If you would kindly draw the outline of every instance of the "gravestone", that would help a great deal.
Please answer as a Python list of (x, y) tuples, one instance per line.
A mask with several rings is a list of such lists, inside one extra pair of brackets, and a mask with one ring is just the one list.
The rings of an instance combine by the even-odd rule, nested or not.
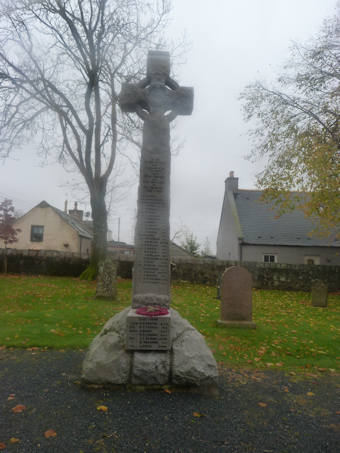
[(117, 263), (116, 259), (112, 256), (107, 256), (104, 260), (99, 263), (98, 269), (98, 273), (96, 291), (96, 298), (101, 299), (114, 300), (116, 299), (117, 291), (116, 285), (117, 283)]
[(319, 280), (315, 280), (312, 285), (311, 290), (311, 294), (312, 306), (319, 307), (327, 307), (328, 301), (328, 286), (323, 281)]
[(220, 288), (221, 306), (221, 319), (217, 321), (220, 324), (228, 327), (247, 328), (256, 328), (256, 324), (252, 320), (252, 277), (248, 270), (242, 267), (234, 266), (233, 267), (227, 268), (222, 275)]
[(137, 218), (135, 234), (135, 261), (133, 271), (133, 291), (131, 307), (119, 313), (109, 320), (91, 344), (84, 361), (82, 378), (85, 383), (109, 384), (158, 385), (208, 385), (215, 384), (218, 375), (217, 364), (202, 335), (170, 307), (170, 263), (169, 240), (170, 190), (170, 123), (179, 115), (190, 115), (193, 107), (193, 89), (179, 86), (170, 76), (170, 58), (168, 52), (149, 51), (147, 63), (147, 77), (137, 84), (123, 84), (120, 96), (120, 105), (123, 112), (136, 113), (143, 121), (143, 143), (141, 155)]

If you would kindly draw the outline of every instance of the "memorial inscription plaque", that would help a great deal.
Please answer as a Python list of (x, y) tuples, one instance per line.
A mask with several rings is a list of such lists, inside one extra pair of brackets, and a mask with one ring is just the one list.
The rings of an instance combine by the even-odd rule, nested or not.
[[(168, 52), (150, 50), (147, 61), (147, 77), (138, 84), (123, 84), (119, 102), (123, 112), (135, 112), (143, 121), (143, 143), (141, 155), (137, 218), (135, 234), (135, 248), (136, 252), (133, 273), (133, 289), (132, 308), (127, 323), (126, 349), (165, 349), (164, 344), (169, 345), (169, 329), (164, 326), (170, 323), (170, 314), (167, 320), (163, 317), (154, 317), (151, 322), (135, 314), (134, 309), (145, 306), (158, 306), (170, 308), (170, 255), (169, 248), (170, 182), (170, 123), (179, 115), (190, 115), (193, 107), (193, 88), (181, 87), (170, 77), (170, 57)], [(146, 324), (148, 333), (144, 334)]]

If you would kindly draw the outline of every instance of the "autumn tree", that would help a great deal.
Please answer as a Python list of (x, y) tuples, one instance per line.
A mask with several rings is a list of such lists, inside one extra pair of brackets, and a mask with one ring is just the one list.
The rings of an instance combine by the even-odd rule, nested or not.
[(107, 215), (105, 200), (108, 183), (115, 161), (117, 152), (127, 138), (133, 141), (133, 134), (138, 126), (133, 118), (123, 118), (117, 108), (119, 91), (123, 81), (136, 81), (145, 70), (145, 59), (148, 48), (158, 47), (162, 45), (161, 35), (169, 12), (169, 0), (53, 0), (0, 0), (0, 146), (1, 154), (5, 156), (35, 136), (35, 144), (39, 138), (40, 150), (58, 154), (59, 160), (67, 166), (73, 164), (86, 183), (89, 192), (93, 223), (93, 244), (91, 256), (90, 273), (96, 272), (98, 261), (106, 255)]
[[(275, 86), (271, 87), (258, 81), (245, 88), (241, 95), (245, 117), (251, 124), (250, 135), (253, 140), (253, 150), (251, 156), (255, 159), (266, 158), (266, 168), (258, 177), (258, 184), (264, 191), (265, 199), (273, 201), (277, 205), (279, 213), (298, 208), (303, 210), (306, 215), (316, 220), (316, 230), (327, 235), (336, 231), (340, 223), (340, 73), (340, 9), (334, 17), (325, 21), (321, 33), (306, 45), (295, 44), (292, 48), (290, 59), (283, 69), (283, 73), (278, 77)], [(290, 190), (295, 190), (300, 193), (291, 194)]]
[(0, 204), (0, 240), (3, 242), (5, 250), (4, 256), (3, 267), (4, 273), (7, 273), (7, 246), (14, 243), (18, 241), (17, 235), (21, 230), (13, 226), (16, 219), (14, 212), (14, 207), (11, 200), (5, 198)]
[(185, 249), (186, 251), (194, 256), (198, 256), (199, 255), (200, 245), (197, 239), (193, 233), (187, 229), (184, 234), (184, 238), (181, 243), (181, 247)]

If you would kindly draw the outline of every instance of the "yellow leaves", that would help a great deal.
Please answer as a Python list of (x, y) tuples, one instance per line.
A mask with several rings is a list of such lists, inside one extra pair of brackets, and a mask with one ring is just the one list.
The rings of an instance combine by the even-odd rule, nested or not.
[(59, 336), (63, 336), (61, 337), (65, 336), (65, 334), (61, 332), (56, 330), (57, 329), (52, 329), (49, 331)]
[(205, 416), (205, 415), (199, 412), (193, 412), (193, 416), (197, 418), (200, 418)]
[(263, 408), (266, 407), (267, 407), (267, 403), (261, 402), (259, 402), (258, 405)]
[(20, 413), (24, 411), (25, 409), (26, 411), (26, 406), (21, 404), (20, 404), (16, 405), (16, 406), (12, 408), (12, 412), (16, 413)]
[(108, 407), (103, 405), (99, 405), (98, 407), (97, 405), (97, 410), (100, 411), (106, 412), (108, 411)]
[(10, 439), (10, 443), (13, 444), (19, 443), (20, 441), (20, 439), (19, 438), (11, 437)]
[(49, 429), (44, 432), (44, 436), (46, 439), (53, 438), (57, 436), (57, 434), (53, 429)]
[(308, 396), (312, 397), (316, 395), (314, 393), (310, 391), (311, 392), (307, 392), (307, 396)]

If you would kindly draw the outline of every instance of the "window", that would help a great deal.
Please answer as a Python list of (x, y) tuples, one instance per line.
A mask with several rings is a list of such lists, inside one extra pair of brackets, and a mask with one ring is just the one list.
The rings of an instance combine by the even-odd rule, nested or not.
[(31, 225), (31, 242), (42, 242), (43, 240), (44, 226), (35, 225)]
[(311, 265), (320, 265), (320, 257), (318, 256), (304, 256), (304, 264)]
[(269, 254), (264, 254), (263, 261), (266, 263), (276, 263), (277, 261), (277, 255)]

